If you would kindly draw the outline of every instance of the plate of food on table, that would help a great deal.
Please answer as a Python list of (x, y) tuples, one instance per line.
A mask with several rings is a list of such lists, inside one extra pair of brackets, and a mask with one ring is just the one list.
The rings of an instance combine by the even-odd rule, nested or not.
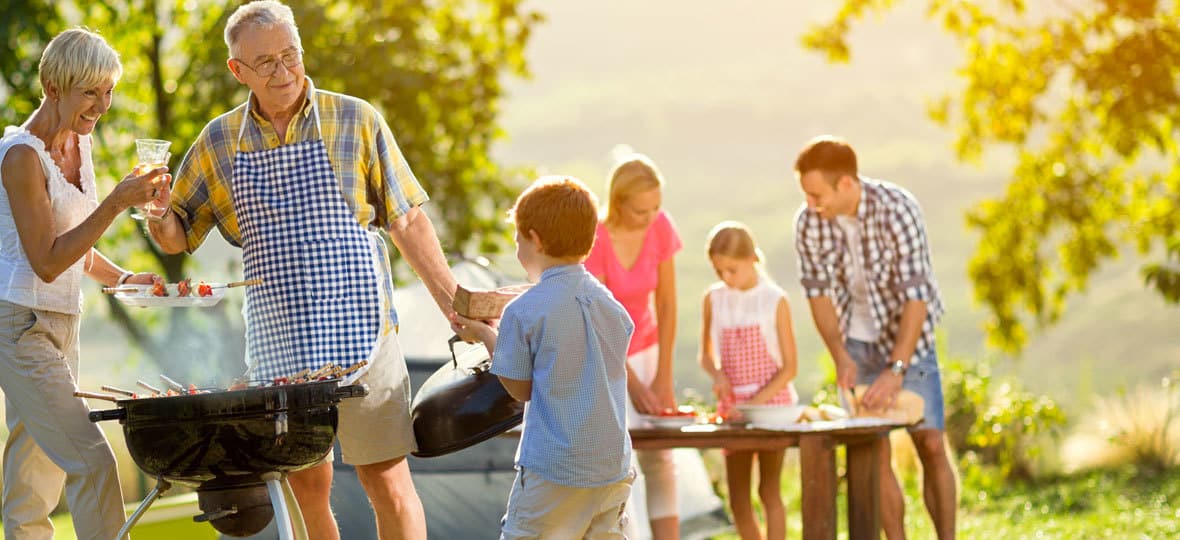
[(162, 281), (147, 285), (141, 284), (123, 284), (116, 287), (103, 288), (104, 293), (113, 294), (116, 299), (127, 305), (137, 307), (207, 307), (215, 305), (222, 299), (229, 288), (259, 284), (262, 280), (251, 280), (226, 283), (208, 283), (202, 280), (194, 284), (191, 279), (185, 279), (175, 283), (167, 284)]
[(695, 408), (689, 405), (682, 405), (675, 408), (666, 408), (656, 414), (641, 414), (642, 419), (653, 427), (660, 428), (673, 428), (678, 429), (695, 423), (697, 415)]

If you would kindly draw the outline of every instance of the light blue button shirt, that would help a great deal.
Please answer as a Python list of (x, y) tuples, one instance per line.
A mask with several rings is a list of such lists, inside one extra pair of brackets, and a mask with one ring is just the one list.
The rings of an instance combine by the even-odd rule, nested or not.
[(523, 431), (516, 458), (516, 466), (534, 471), (547, 481), (567, 486), (594, 487), (623, 480), (631, 467), (631, 441), (625, 426), (626, 406), (626, 353), (634, 326), (621, 304), (581, 264), (550, 267), (543, 272), (540, 282), (505, 307), (490, 372), (507, 378), (532, 381), (532, 395), (526, 406)]

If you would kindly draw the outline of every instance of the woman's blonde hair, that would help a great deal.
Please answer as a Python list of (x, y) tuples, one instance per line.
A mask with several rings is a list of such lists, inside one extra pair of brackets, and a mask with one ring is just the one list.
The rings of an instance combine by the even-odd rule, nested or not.
[(65, 93), (76, 87), (91, 88), (107, 83), (116, 83), (121, 76), (123, 69), (117, 52), (100, 35), (85, 28), (75, 28), (61, 32), (51, 40), (44, 50), (39, 65), (39, 76), (42, 87), (43, 94), (47, 95), (49, 86), (55, 87), (58, 92)]
[(607, 186), (608, 202), (604, 211), (604, 223), (615, 223), (619, 218), (616, 208), (628, 198), (634, 195), (656, 189), (662, 189), (664, 185), (664, 178), (652, 160), (643, 154), (633, 153), (622, 158), (610, 174)]
[(250, 26), (256, 26), (262, 28), (270, 28), (281, 25), (288, 27), (298, 46), (302, 50), (301, 38), (291, 8), (275, 0), (255, 0), (238, 7), (228, 19), (224, 32), (224, 39), (230, 52), (230, 56), (236, 58), (235, 46), (245, 27)]
[(759, 262), (764, 260), (763, 254), (756, 244), (752, 234), (746, 225), (735, 221), (723, 221), (712, 228), (708, 235), (707, 248), (708, 257), (721, 256), (737, 259), (747, 259), (752, 258)]

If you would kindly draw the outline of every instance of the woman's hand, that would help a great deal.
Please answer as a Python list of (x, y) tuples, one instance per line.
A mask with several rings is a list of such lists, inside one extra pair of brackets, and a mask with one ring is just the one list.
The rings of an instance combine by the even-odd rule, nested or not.
[[(135, 170), (128, 174), (114, 189), (108, 197), (122, 210), (135, 206), (142, 206), (150, 201), (157, 200), (165, 195), (162, 191), (168, 191), (168, 181), (171, 177), (166, 174), (168, 167), (159, 167), (138, 175)], [(167, 195), (170, 199), (170, 191)]]
[(129, 277), (124, 282), (125, 284), (154, 285), (158, 282), (163, 283), (164, 281), (162, 277), (152, 272), (142, 272), (140, 273), (136, 273)]
[(638, 412), (642, 414), (652, 415), (659, 414), (664, 408), (659, 398), (648, 386), (644, 384), (636, 377), (630, 374), (630, 370), (628, 370), (628, 393), (633, 405)]
[(657, 374), (652, 384), (651, 389), (660, 402), (662, 408), (676, 408), (674, 381), (670, 375), (663, 377)]

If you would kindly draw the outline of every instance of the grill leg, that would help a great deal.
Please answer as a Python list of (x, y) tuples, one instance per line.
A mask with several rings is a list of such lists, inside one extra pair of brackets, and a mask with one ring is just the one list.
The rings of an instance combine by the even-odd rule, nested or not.
[(263, 479), (266, 483), (274, 511), (274, 517), (279, 534), (279, 540), (307, 540), (308, 536), (298, 503), (284, 474), (273, 472), (262, 474)]
[(117, 540), (122, 540), (127, 538), (130, 530), (138, 521), (150, 506), (165, 492), (171, 487), (170, 482), (158, 476), (156, 485), (152, 490), (144, 499), (141, 504), (126, 522), (117, 535)]

